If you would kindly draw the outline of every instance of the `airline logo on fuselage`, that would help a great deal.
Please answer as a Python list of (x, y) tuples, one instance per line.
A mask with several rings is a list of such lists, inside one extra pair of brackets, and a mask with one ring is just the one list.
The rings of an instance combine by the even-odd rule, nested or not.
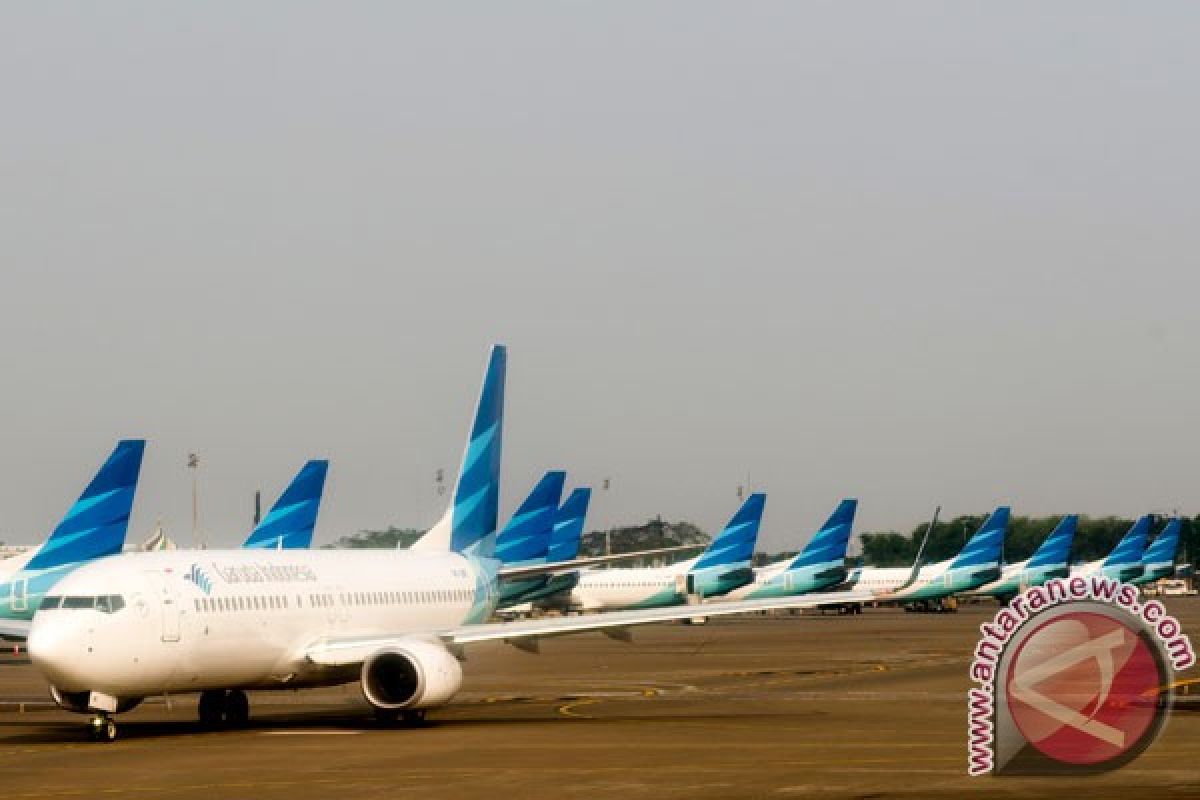
[(183, 577), (192, 582), (206, 594), (211, 594), (212, 588), (212, 583), (211, 579), (203, 569), (197, 564), (193, 564), (190, 570)]

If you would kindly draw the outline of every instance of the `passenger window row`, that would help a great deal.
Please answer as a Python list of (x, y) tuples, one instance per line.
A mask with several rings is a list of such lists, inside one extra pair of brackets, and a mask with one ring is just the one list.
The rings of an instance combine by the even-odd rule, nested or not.
[[(340, 593), (336, 596), (343, 606), (396, 605), (427, 604), (451, 602), (471, 602), (475, 594), (469, 589), (446, 590), (369, 592)], [(290, 608), (288, 596), (276, 596), (240, 596), (195, 598), (194, 603), (196, 612), (266, 611)], [(335, 603), (334, 594), (308, 594), (309, 606), (315, 608), (333, 607)], [(297, 595), (297, 607), (303, 607), (303, 597)], [(93, 598), (67, 598), (73, 600), (89, 600)], [(119, 597), (115, 597), (116, 601), (123, 603)], [(100, 598), (105, 601), (115, 598)]]
[(195, 599), (195, 611), (200, 612), (266, 611), (285, 609), (289, 607), (287, 596), (252, 596), (208, 597)]

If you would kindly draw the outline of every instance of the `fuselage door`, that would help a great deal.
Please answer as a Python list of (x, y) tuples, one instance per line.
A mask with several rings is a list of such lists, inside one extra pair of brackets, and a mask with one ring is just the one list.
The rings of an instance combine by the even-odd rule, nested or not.
[(27, 610), (28, 599), (27, 596), (27, 578), (21, 578), (13, 582), (12, 587), (12, 594), (11, 607), (13, 611), (23, 611)]
[(151, 600), (151, 605), (158, 604), (161, 610), (161, 641), (166, 642), (178, 642), (180, 638), (180, 617), (181, 611), (178, 598), (171, 583), (163, 572), (148, 570), (145, 574), (153, 587), (153, 596)]

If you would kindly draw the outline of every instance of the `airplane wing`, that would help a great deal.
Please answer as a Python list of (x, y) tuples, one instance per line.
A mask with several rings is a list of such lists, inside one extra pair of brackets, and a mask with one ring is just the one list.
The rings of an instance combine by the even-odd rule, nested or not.
[[(874, 598), (869, 591), (846, 591), (754, 600), (671, 606), (664, 608), (543, 618), (513, 622), (475, 624), (425, 634), (451, 648), (488, 641), (503, 641), (525, 649), (533, 649), (537, 640), (542, 638), (600, 631), (613, 635), (635, 626), (676, 621), (700, 617), (714, 617), (782, 609), (802, 609), (834, 604), (868, 602)], [(312, 663), (324, 666), (348, 666), (360, 663), (381, 647), (423, 635), (415, 633), (323, 639), (306, 649), (305, 655)]]
[(27, 620), (13, 619), (11, 620), (0, 620), (0, 639), (9, 641), (22, 642), (26, 641), (31, 625), (31, 621)]
[(580, 568), (649, 556), (691, 550), (703, 549), (706, 545), (685, 545), (578, 559), (567, 561), (505, 567), (500, 568), (497, 572), (498, 579), (504, 581), (515, 581), (543, 575), (561, 574), (576, 571)]

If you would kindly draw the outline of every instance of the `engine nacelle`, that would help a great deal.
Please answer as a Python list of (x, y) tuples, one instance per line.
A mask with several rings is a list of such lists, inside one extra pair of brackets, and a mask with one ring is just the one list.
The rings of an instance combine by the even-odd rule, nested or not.
[(440, 643), (414, 638), (380, 650), (370, 655), (363, 663), (361, 675), (362, 690), (367, 701), (376, 708), (387, 710), (416, 710), (444, 705), (458, 692), (462, 684), (462, 671), (458, 660)]

